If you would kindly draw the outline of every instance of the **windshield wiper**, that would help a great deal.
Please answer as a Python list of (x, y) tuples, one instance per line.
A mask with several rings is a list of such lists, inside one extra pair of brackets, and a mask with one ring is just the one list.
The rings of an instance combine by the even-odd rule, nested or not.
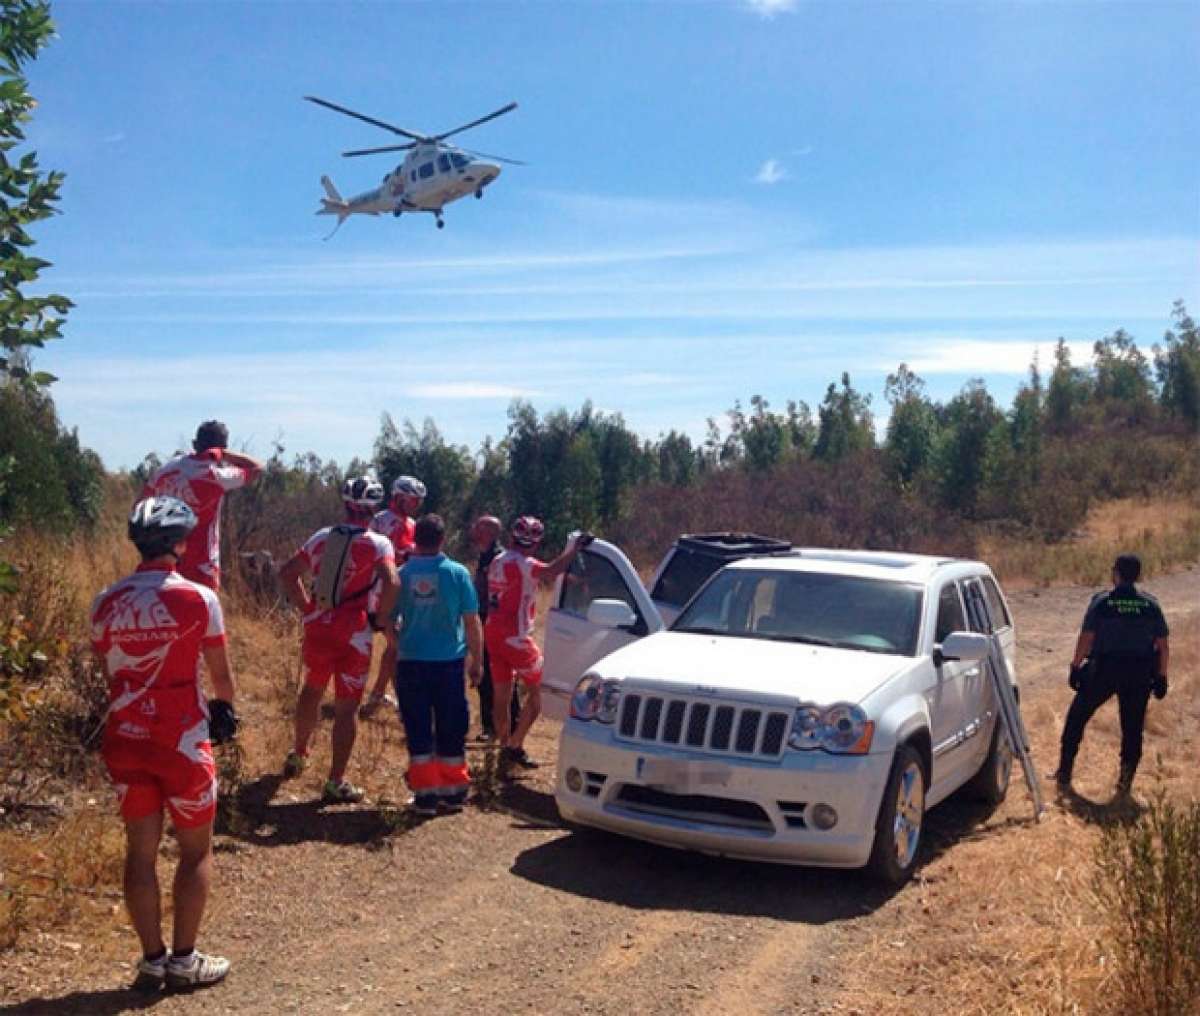
[(690, 627), (675, 627), (670, 629), (677, 632), (697, 634), (720, 635), (727, 635), (732, 634), (728, 630), (702, 626)]
[(780, 641), (817, 645), (826, 647), (843, 648), (847, 647), (845, 643), (840, 643), (835, 641), (814, 636), (790, 635), (759, 633), (758, 636), (766, 639)]

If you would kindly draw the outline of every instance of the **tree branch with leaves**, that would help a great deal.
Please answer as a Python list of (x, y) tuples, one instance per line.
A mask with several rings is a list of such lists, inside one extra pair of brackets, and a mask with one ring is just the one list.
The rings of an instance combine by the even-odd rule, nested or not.
[(32, 255), (33, 239), (27, 227), (54, 214), (64, 174), (57, 172), (41, 173), (35, 152), (29, 151), (18, 156), (16, 149), (26, 140), (23, 127), (31, 120), (36, 104), (22, 70), (55, 35), (48, 4), (39, 0), (0, 0), (0, 347), (0, 375), (35, 386), (46, 386), (56, 379), (48, 372), (32, 371), (29, 365), (29, 352), (60, 336), (62, 324), (73, 303), (59, 294), (35, 296), (22, 291), (36, 281), (50, 262)]

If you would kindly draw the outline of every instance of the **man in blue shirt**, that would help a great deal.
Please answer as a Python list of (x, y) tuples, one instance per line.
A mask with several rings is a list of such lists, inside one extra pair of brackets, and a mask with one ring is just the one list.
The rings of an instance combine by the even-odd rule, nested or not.
[(400, 588), (395, 615), (403, 619), (399, 633), (396, 691), (411, 758), (406, 780), (414, 794), (414, 810), (421, 816), (437, 815), (439, 809), (453, 813), (462, 811), (470, 781), (465, 756), (465, 739), (470, 719), (463, 676), (466, 671), (474, 688), (482, 677), (483, 643), (478, 600), (471, 576), (465, 567), (442, 554), (446, 526), (440, 516), (428, 513), (415, 524), (415, 551), (400, 571)]

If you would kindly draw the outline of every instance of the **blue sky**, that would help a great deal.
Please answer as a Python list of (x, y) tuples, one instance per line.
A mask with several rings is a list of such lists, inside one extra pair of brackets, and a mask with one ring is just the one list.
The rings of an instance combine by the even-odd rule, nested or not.
[[(56, 263), (44, 282), (77, 301), (63, 338), (38, 356), (38, 366), (61, 376), (53, 391), (63, 419), (114, 468), (179, 447), (203, 417), (222, 417), (251, 452), (268, 453), (272, 442), (342, 460), (369, 453), (383, 411), (418, 421), (430, 415), (449, 438), (475, 447), (484, 435), (503, 436), (509, 400), (520, 395), (542, 409), (593, 401), (650, 437), (673, 427), (700, 436), (706, 419), (753, 395), (816, 402), (843, 369), (882, 406), (882, 378), (905, 360), (945, 399), (976, 375), (1007, 402), (1033, 354), (1063, 335), (1082, 359), (1096, 338), (1124, 326), (1146, 347), (1161, 337), (1174, 299), (1200, 310), (1200, 4), (747, 2), (106, 3), (56, 2), (59, 36), (28, 73), (40, 106), (29, 136), (45, 167), (67, 172), (60, 217), (38, 227), (38, 253)], [(520, 109), (461, 138), (464, 144), (529, 162), (506, 170), (482, 200), (448, 205), (444, 231), (427, 216), (351, 220), (326, 243), (330, 219), (314, 217), (324, 172), (348, 194), (375, 184), (394, 163), (386, 156), (342, 160), (340, 150), (389, 143), (389, 135), (301, 101), (309, 92), (420, 131), (446, 130), (515, 99)]]

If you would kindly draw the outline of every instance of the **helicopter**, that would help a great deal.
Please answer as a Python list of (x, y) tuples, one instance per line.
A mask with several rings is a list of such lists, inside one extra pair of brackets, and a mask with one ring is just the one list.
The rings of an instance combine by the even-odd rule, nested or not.
[(338, 220), (334, 233), (351, 214), (379, 215), (390, 212), (395, 218), (406, 212), (427, 212), (433, 214), (438, 229), (444, 228), (443, 209), (445, 205), (473, 193), (477, 199), (482, 198), (484, 189), (500, 175), (502, 164), (525, 165), (520, 161), (461, 148), (445, 143), (447, 138), (492, 120), (517, 108), (515, 101), (471, 122), (439, 134), (429, 135), (399, 127), (314, 96), (303, 96), (306, 100), (409, 139), (408, 143), (342, 152), (345, 157), (403, 151), (409, 152), (403, 162), (384, 176), (380, 185), (349, 198), (343, 198), (329, 177), (324, 175), (320, 180), (327, 196), (322, 199), (317, 215), (336, 215)]

